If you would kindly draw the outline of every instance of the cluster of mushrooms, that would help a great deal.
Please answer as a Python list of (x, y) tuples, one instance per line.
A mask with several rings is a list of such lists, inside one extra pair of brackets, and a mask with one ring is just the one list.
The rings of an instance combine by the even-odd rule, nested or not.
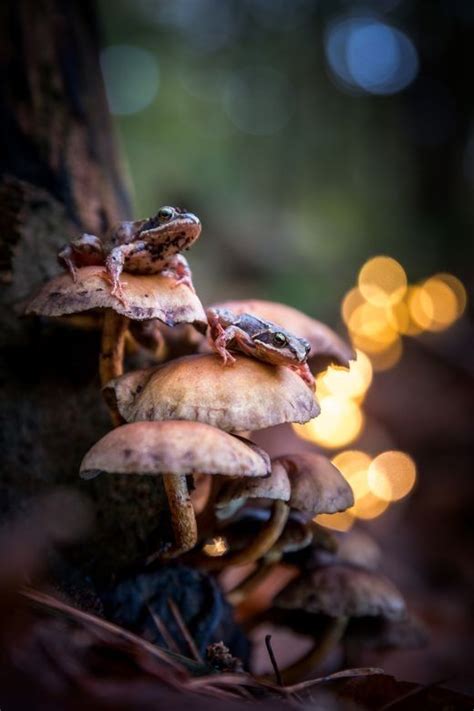
[[(337, 536), (315, 523), (316, 516), (343, 511), (354, 503), (350, 486), (330, 460), (315, 450), (301, 451), (273, 458), (250, 440), (253, 432), (288, 423), (305, 423), (320, 413), (313, 389), (290, 367), (268, 363), (234, 351), (235, 362), (227, 367), (207, 343), (207, 314), (194, 290), (162, 274), (123, 274), (122, 286), (126, 299), (114, 297), (110, 284), (103, 277), (102, 265), (79, 267), (74, 281), (66, 272), (46, 283), (28, 305), (27, 311), (47, 318), (102, 311), (101, 382), (114, 427), (86, 453), (79, 469), (82, 479), (115, 474), (161, 478), (168, 500), (174, 539), (151, 558), (165, 560), (180, 558), (220, 575), (231, 567), (250, 565), (254, 568), (226, 593), (230, 602), (238, 606), (283, 564), (293, 571), (289, 585), (275, 592), (268, 608), (249, 621), (249, 630), (268, 620), (315, 637), (314, 650), (284, 673), (285, 681), (293, 681), (314, 668), (330, 647), (342, 639), (348, 644), (366, 629), (374, 645), (411, 646), (418, 644), (420, 635), (409, 625), (403, 597), (377, 570), (380, 560), (378, 546), (366, 535), (356, 531)], [(306, 339), (312, 347), (308, 362), (314, 374), (333, 362), (347, 368), (353, 350), (327, 326), (286, 305), (266, 301), (244, 300), (212, 305), (258, 316)], [(156, 362), (152, 367), (123, 373), (126, 342), (145, 349)], [(227, 550), (219, 557), (206, 556), (205, 545), (218, 536), (226, 541)], [(207, 491), (207, 501), (197, 516), (192, 498)], [(361, 628), (358, 620), (372, 621)]]

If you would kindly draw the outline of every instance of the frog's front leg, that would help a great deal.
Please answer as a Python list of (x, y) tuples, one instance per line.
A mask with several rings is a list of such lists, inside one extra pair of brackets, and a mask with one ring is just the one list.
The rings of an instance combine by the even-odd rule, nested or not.
[(209, 341), (214, 350), (221, 356), (224, 362), (224, 365), (236, 363), (236, 359), (227, 348), (227, 344), (235, 337), (236, 333), (239, 329), (233, 326), (229, 326), (225, 329), (221, 324), (219, 318), (213, 309), (209, 309), (207, 313), (209, 326)]
[(117, 298), (125, 307), (128, 305), (122, 288), (124, 283), (120, 282), (120, 277), (123, 270), (126, 260), (136, 253), (146, 249), (146, 243), (139, 241), (123, 245), (120, 245), (112, 249), (108, 255), (105, 262), (105, 269), (104, 278), (112, 285), (111, 294)]
[(74, 282), (77, 282), (77, 271), (79, 267), (99, 265), (104, 263), (104, 252), (102, 243), (97, 236), (85, 233), (78, 239), (73, 241), (61, 249), (58, 255), (58, 262), (69, 271)]
[(180, 254), (177, 254), (172, 257), (162, 271), (161, 274), (167, 277), (170, 277), (174, 279), (176, 283), (175, 285), (184, 284), (188, 286), (193, 293), (195, 293), (195, 289), (192, 280), (192, 273), (188, 263), (184, 256)]

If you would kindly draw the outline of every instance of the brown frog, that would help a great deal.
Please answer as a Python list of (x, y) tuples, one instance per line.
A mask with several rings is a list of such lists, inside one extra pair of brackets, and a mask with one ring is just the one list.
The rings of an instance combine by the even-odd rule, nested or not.
[(104, 278), (112, 284), (111, 293), (125, 304), (125, 300), (120, 279), (122, 271), (143, 275), (160, 273), (174, 278), (177, 283), (186, 283), (194, 292), (189, 265), (180, 252), (190, 247), (199, 237), (201, 230), (200, 220), (193, 214), (179, 208), (165, 206), (160, 209), (154, 217), (137, 221), (119, 223), (110, 229), (103, 239), (87, 234), (65, 246), (58, 254), (59, 261), (71, 273), (72, 279), (76, 280), (78, 267), (105, 264)]
[(310, 387), (314, 389), (315, 381), (306, 361), (311, 349), (310, 344), (303, 338), (298, 337), (290, 333), (276, 324), (246, 313), (238, 315), (227, 309), (212, 308), (207, 310), (209, 326), (209, 337), (212, 347), (222, 358), (225, 365), (231, 365), (236, 360), (229, 350), (237, 350), (263, 361), (276, 365), (284, 365), (297, 372)]

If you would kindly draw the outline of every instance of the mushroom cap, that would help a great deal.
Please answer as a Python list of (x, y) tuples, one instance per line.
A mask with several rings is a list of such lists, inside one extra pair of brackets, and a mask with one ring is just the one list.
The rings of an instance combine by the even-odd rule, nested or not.
[(284, 467), (277, 462), (272, 468), (270, 476), (256, 480), (244, 479), (228, 480), (224, 481), (217, 495), (215, 504), (217, 508), (225, 507), (234, 502), (240, 502), (244, 504), (246, 499), (251, 498), (261, 498), (286, 501), (290, 499), (291, 491), (290, 484), (287, 473)]
[(84, 311), (95, 308), (111, 308), (120, 314), (134, 320), (157, 318), (170, 326), (180, 323), (192, 323), (200, 330), (204, 332), (207, 326), (207, 320), (203, 307), (196, 294), (186, 284), (178, 284), (170, 277), (159, 274), (153, 275), (137, 275), (125, 273), (120, 277), (127, 305), (111, 295), (111, 286), (104, 278), (104, 266), (89, 266), (78, 270), (75, 283), (68, 273), (61, 274), (45, 284), (27, 306), (26, 313), (33, 313), (46, 316), (59, 316)]
[(282, 456), (273, 461), (279, 461), (287, 470), (291, 484), (292, 492), (289, 503), (290, 507), (299, 511), (305, 516), (312, 518), (321, 513), (332, 513), (343, 511), (353, 505), (354, 501), (352, 489), (338, 469), (324, 456), (314, 452), (304, 452), (296, 454)]
[(311, 346), (311, 351), (308, 361), (312, 367), (314, 361), (324, 359), (324, 368), (331, 363), (335, 363), (345, 367), (349, 367), (349, 361), (356, 357), (352, 348), (328, 326), (296, 309), (281, 303), (254, 299), (256, 300), (240, 300), (228, 301), (212, 305), (211, 308), (223, 308), (231, 310), (237, 314), (248, 313), (278, 324), (292, 333), (307, 340)]
[(107, 434), (90, 449), (83, 459), (80, 468), (80, 476), (85, 479), (91, 479), (101, 473), (160, 475), (166, 474), (185, 475), (200, 473), (247, 477), (268, 475), (270, 468), (270, 460), (266, 453), (255, 446), (250, 446), (242, 440), (203, 423), (170, 420), (165, 422), (138, 422), (118, 427)]
[(333, 565), (318, 569), (293, 581), (277, 595), (274, 601), (275, 606), (287, 609), (301, 609), (313, 614), (323, 614), (333, 617), (345, 616), (349, 617), (378, 616), (392, 620), (403, 619), (406, 612), (405, 603), (399, 591), (391, 582), (377, 573), (341, 565)]
[(284, 529), (278, 540), (272, 547), (270, 552), (273, 554), (279, 554), (283, 555), (288, 553), (296, 552), (310, 545), (313, 538), (313, 533), (310, 527), (299, 522), (290, 519), (286, 524)]
[(356, 529), (337, 535), (338, 545), (336, 555), (337, 562), (346, 563), (369, 570), (377, 570), (380, 566), (382, 554), (380, 547), (373, 538), (363, 531)]
[(119, 411), (126, 421), (179, 419), (203, 422), (228, 431), (253, 431), (284, 422), (305, 422), (319, 414), (319, 408), (311, 390), (297, 374), (286, 367), (269, 365), (237, 354), (235, 365), (224, 366), (220, 357), (214, 355), (192, 355), (177, 359), (156, 368), (132, 372), (109, 382), (105, 390), (106, 396), (114, 398)]

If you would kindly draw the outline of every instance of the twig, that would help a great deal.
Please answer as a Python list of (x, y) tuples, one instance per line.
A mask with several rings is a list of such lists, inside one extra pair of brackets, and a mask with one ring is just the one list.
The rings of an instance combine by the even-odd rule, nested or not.
[[(34, 603), (38, 604), (66, 615), (71, 618), (93, 626), (98, 631), (107, 632), (113, 635), (116, 635), (128, 641), (162, 661), (183, 672), (185, 671), (185, 665), (179, 661), (173, 653), (169, 653), (150, 643), (138, 636), (114, 624), (66, 604), (52, 596), (30, 588), (23, 588), (20, 592), (20, 594)], [(185, 663), (190, 660), (182, 659)]]
[(148, 603), (145, 603), (148, 610), (158, 631), (162, 637), (165, 643), (170, 650), (178, 654), (180, 653), (179, 649), (176, 643), (163, 622), (159, 616), (151, 607)]
[(454, 677), (450, 677), (438, 681), (419, 685), (415, 688), (394, 699), (381, 707), (379, 707), (379, 711), (386, 711), (387, 709), (391, 709), (398, 705), (398, 704), (423, 692), (436, 687), (451, 680)]
[(265, 643), (268, 654), (273, 668), (277, 684), (280, 686), (283, 686), (283, 683), (279, 668), (273, 651), (271, 643), (271, 639), (272, 635), (268, 634), (265, 637)]
[(168, 601), (169, 607), (178, 626), (183, 637), (187, 643), (193, 657), (198, 663), (203, 663), (203, 660), (195, 643), (183, 618), (179, 609), (173, 599), (169, 596)]

